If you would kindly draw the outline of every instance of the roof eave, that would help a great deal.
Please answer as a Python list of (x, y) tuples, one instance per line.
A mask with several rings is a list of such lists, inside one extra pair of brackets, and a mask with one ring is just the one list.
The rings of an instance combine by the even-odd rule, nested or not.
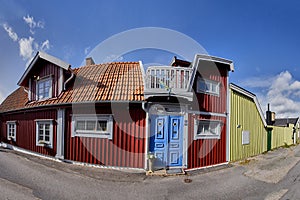
[(209, 61), (211, 61), (219, 63), (225, 64), (229, 66), (229, 71), (234, 72), (234, 66), (233, 61), (219, 57), (212, 56), (203, 54), (197, 54), (195, 55), (194, 64), (197, 59)]
[(27, 76), (28, 74), (39, 59), (43, 59), (48, 61), (66, 70), (69, 70), (71, 66), (71, 65), (59, 59), (44, 52), (40, 51), (38, 51), (28, 66), (26, 70), (16, 85), (23, 86), (21, 85)]

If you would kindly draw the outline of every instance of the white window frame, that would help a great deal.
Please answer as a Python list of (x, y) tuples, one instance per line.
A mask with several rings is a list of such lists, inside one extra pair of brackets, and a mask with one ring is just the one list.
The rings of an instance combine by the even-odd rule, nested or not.
[[(50, 77), (46, 78), (45, 78), (38, 80), (37, 79), (36, 86), (36, 99), (39, 100), (43, 100), (48, 99), (52, 97), (52, 78)], [(48, 96), (44, 96), (40, 97), (39, 85), (48, 81), (49, 81), (50, 86), (48, 94)], [(43, 95), (47, 94), (44, 91)]]
[[(194, 140), (201, 139), (220, 139), (221, 135), (221, 128), (222, 122), (218, 120), (202, 120), (194, 119)], [(214, 132), (216, 132), (216, 134), (213, 134), (211, 133), (212, 131), (205, 131), (203, 126), (203, 131), (202, 129), (201, 133), (198, 133), (198, 127), (201, 123), (202, 124), (210, 127), (208, 128), (211, 130), (212, 127), (210, 126), (214, 125)]]
[[(17, 127), (16, 125), (16, 121), (8, 121), (6, 122), (7, 126), (7, 139), (9, 140), (16, 141), (16, 131)], [(11, 129), (12, 130), (10, 126), (13, 126), (13, 134), (11, 133)]]
[[(53, 119), (39, 119), (34, 121), (36, 121), (36, 146), (45, 146), (51, 148), (53, 147)], [(39, 140), (39, 126), (40, 124), (47, 125), (45, 124), (49, 124), (49, 141), (46, 141), (45, 138), (45, 127), (44, 129), (43, 136), (43, 140)]]
[[(215, 81), (211, 80), (205, 79), (198, 77), (197, 82), (197, 93), (201, 93), (214, 95), (219, 96), (220, 92), (220, 82)], [(208, 88), (204, 90), (202, 89), (201, 89), (200, 85), (201, 83), (208, 87)], [(214, 85), (216, 89), (216, 91), (213, 90), (214, 86), (213, 88)]]
[[(73, 115), (72, 118), (72, 137), (77, 137), (75, 136), (82, 137), (86, 137), (103, 138), (112, 139), (113, 137), (113, 116), (111, 115)], [(97, 121), (106, 121), (106, 130), (104, 131), (95, 130), (97, 129)], [(77, 130), (76, 126), (78, 121), (85, 121), (85, 130)], [(86, 130), (87, 126), (87, 121), (95, 121), (95, 129), (93, 130)]]

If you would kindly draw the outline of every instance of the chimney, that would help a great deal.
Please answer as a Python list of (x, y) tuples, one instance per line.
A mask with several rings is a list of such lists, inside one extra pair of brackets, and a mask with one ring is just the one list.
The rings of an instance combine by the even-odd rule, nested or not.
[(270, 105), (268, 102), (268, 110), (266, 112), (266, 119), (267, 125), (273, 125), (275, 122), (275, 112), (271, 112), (270, 109)]
[(93, 57), (90, 57), (86, 58), (86, 63), (87, 67), (89, 65), (94, 65), (95, 63), (93, 59), (91, 58)]

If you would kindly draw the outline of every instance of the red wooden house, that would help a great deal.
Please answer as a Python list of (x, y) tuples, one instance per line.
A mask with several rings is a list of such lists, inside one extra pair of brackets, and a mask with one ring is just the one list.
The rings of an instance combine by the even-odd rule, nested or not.
[(156, 168), (176, 168), (191, 169), (225, 163), (228, 159), (228, 119), (229, 115), (228, 92), (228, 73), (233, 70), (232, 62), (224, 59), (201, 55), (196, 55), (192, 63), (174, 58), (170, 66), (149, 67), (145, 74), (142, 62), (118, 62), (103, 64), (94, 64), (91, 59), (87, 59), (86, 66), (73, 69), (66, 63), (54, 57), (42, 52), (38, 52), (18, 83), (20, 87), (7, 97), (0, 106), (0, 138), (2, 142), (7, 144), (41, 154), (69, 160), (101, 165), (111, 167), (137, 168), (146, 169), (149, 155), (154, 155)]

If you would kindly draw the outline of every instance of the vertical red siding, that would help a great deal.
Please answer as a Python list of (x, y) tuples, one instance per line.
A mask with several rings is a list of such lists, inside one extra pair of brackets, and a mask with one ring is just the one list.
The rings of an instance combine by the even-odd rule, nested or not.
[[(145, 144), (146, 131), (145, 126), (145, 119), (146, 115), (144, 111), (139, 107), (127, 109), (127, 105), (119, 107), (117, 113), (113, 113), (114, 118), (113, 131), (113, 140), (108, 139), (85, 137), (71, 137), (72, 110), (67, 108), (66, 117), (66, 124), (67, 122), (65, 140), (66, 141), (65, 148), (65, 157), (66, 159), (109, 166), (137, 168), (144, 168)], [(96, 110), (97, 114), (111, 114), (110, 106), (98, 106)], [(87, 113), (85, 114), (92, 113), (87, 109), (81, 108), (82, 114)]]
[[(193, 109), (199, 110), (207, 112), (222, 113), (226, 113), (227, 91), (227, 74), (228, 72), (227, 67), (223, 66), (218, 66), (216, 65), (211, 68), (207, 67), (203, 68), (200, 67), (197, 72), (193, 86), (193, 88), (196, 94), (194, 97), (195, 99), (193, 105)], [(197, 81), (198, 77), (205, 79), (212, 80), (220, 83), (220, 95), (218, 96), (214, 95), (210, 95), (201, 93), (197, 93)]]
[(6, 134), (7, 130), (6, 121), (16, 121), (17, 126), (16, 133), (16, 141), (14, 142), (7, 139), (7, 135), (5, 134), (2, 135), (4, 141), (13, 145), (19, 147), (45, 155), (54, 156), (56, 155), (56, 124), (54, 120), (53, 125), (53, 143), (52, 148), (44, 147), (40, 146), (36, 146), (36, 122), (33, 120), (40, 119), (51, 119), (56, 120), (57, 116), (57, 110), (47, 110), (41, 111), (27, 112), (23, 112), (15, 114), (6, 114), (2, 116), (1, 127), (1, 132)]
[[(189, 133), (188, 142), (189, 146), (188, 151), (188, 169), (213, 165), (226, 162), (226, 117), (211, 117), (198, 115), (194, 116), (191, 114), (189, 114)], [(221, 127), (221, 139), (202, 139), (194, 140), (194, 120), (195, 118), (199, 119), (203, 119), (220, 120), (223, 124)]]
[[(188, 140), (188, 169), (203, 167), (222, 163), (226, 162), (226, 117), (220, 117), (208, 115), (197, 115), (189, 114), (188, 121), (189, 126), (188, 131), (189, 135)], [(216, 64), (209, 62), (205, 61), (201, 61), (198, 68), (193, 86), (195, 93), (194, 100), (192, 104), (192, 109), (197, 112), (198, 111), (210, 113), (216, 113), (225, 115), (227, 112), (227, 80), (228, 70), (227, 66), (220, 64)], [(221, 127), (221, 135), (220, 139), (202, 139), (194, 140), (194, 118), (210, 120), (219, 120), (223, 123)], [(197, 81), (198, 77), (205, 79), (212, 80), (220, 83), (220, 91), (219, 96), (215, 95), (205, 94), (201, 93), (197, 93)]]

